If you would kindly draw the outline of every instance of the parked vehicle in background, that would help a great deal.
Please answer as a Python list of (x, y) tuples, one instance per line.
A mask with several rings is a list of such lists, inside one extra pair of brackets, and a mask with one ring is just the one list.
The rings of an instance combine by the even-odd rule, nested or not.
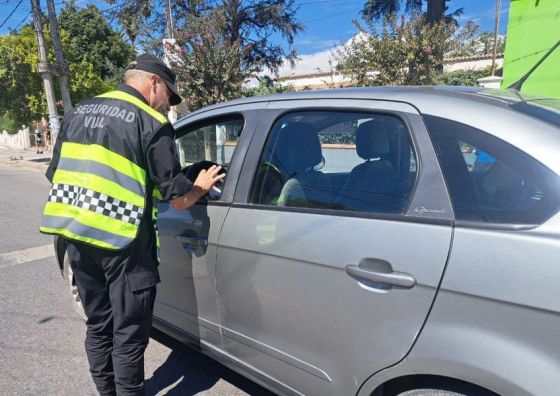
[(199, 169), (217, 162), (228, 170), (225, 182), (213, 195), (184, 213), (175, 210), (165, 201), (159, 205), (158, 227), (161, 239), (161, 265), (154, 325), (279, 394), (334, 395), (556, 395), (560, 373), (560, 346), (556, 339), (560, 323), (560, 300), (556, 298), (560, 275), (557, 267), (560, 254), (560, 106), (559, 101), (523, 98), (512, 93), (474, 88), (396, 87), (303, 92), (227, 102), (194, 112), (176, 123), (178, 152), (186, 173), (193, 178)]

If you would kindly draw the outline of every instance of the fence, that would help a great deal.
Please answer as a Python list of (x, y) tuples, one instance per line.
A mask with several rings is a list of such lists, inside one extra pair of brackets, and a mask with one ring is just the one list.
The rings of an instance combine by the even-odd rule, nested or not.
[(5, 146), (10, 148), (19, 149), (26, 149), (31, 147), (31, 139), (30, 132), (28, 127), (23, 126), (17, 133), (13, 134), (9, 134), (4, 130), (0, 135), (0, 146)]

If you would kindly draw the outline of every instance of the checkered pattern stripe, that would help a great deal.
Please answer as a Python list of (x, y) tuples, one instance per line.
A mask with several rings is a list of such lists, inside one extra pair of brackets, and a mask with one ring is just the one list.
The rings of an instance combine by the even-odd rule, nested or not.
[(54, 183), (49, 198), (50, 202), (62, 203), (82, 208), (125, 222), (138, 226), (140, 222), (143, 212), (143, 208), (119, 200), (101, 193), (81, 187), (65, 184), (60, 184)]

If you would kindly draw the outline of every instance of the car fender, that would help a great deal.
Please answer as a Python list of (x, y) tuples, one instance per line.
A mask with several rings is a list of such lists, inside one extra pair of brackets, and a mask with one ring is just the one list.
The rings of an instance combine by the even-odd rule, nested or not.
[[(412, 375), (431, 375), (445, 377), (477, 385), (498, 394), (526, 396), (533, 395), (548, 395), (557, 393), (557, 381), (560, 376), (560, 363), (555, 357), (555, 351), (546, 350), (546, 342), (529, 344), (522, 339), (514, 337), (514, 332), (507, 329), (494, 328), (490, 330), (487, 324), (478, 321), (476, 317), (470, 317), (468, 321), (456, 321), (451, 318), (443, 319), (448, 312), (440, 316), (436, 306), (434, 311), (410, 352), (400, 363), (372, 375), (361, 387), (357, 395), (369, 395), (382, 384), (397, 378)], [(466, 313), (461, 313), (456, 311), (458, 316)], [(500, 304), (495, 302), (488, 304)]]

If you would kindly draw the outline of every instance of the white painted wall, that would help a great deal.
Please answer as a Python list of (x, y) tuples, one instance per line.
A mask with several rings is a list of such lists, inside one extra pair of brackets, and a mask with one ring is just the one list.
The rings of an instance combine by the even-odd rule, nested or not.
[(26, 149), (31, 147), (31, 143), (29, 127), (22, 126), (24, 127), (15, 134), (8, 134), (8, 132), (4, 130), (0, 135), (0, 146), (4, 146), (15, 149)]

